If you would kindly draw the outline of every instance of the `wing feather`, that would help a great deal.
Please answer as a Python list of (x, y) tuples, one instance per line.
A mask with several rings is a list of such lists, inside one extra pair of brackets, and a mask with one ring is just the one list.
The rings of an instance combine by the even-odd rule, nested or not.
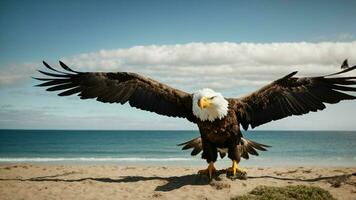
[(76, 87), (65, 91), (58, 94), (60, 96), (67, 96), (75, 94), (80, 92), (81, 90), (81, 88), (80, 87)]
[(298, 78), (293, 76), (298, 72), (291, 73), (265, 86), (253, 93), (244, 97), (232, 99), (234, 103), (234, 108), (239, 122), (246, 131), (250, 125), (252, 128), (271, 121), (281, 119), (293, 115), (300, 115), (325, 109), (325, 103), (334, 104), (344, 100), (349, 100), (356, 99), (356, 97), (344, 92), (356, 92), (356, 76), (342, 77), (333, 77), (336, 75), (340, 75), (356, 69), (356, 65), (342, 71), (324, 76), (312, 77), (306, 77)]
[(47, 87), (47, 91), (62, 91), (57, 95), (62, 96), (67, 96), (77, 94), (77, 92), (81, 99), (89, 99), (94, 98), (99, 101), (106, 103), (119, 103), (124, 104), (128, 102), (130, 106), (168, 116), (186, 118), (194, 123), (195, 119), (192, 113), (192, 95), (174, 88), (168, 86), (146, 77), (134, 73), (122, 72), (118, 72), (114, 73), (110, 72), (106, 73), (102, 72), (80, 72), (73, 70), (60, 61), (60, 65), (65, 71), (61, 71), (53, 68), (45, 62), (43, 62), (44, 66), (52, 72), (49, 72), (39, 70), (40, 73), (46, 76), (45, 78), (33, 78), (44, 82), (35, 86)]

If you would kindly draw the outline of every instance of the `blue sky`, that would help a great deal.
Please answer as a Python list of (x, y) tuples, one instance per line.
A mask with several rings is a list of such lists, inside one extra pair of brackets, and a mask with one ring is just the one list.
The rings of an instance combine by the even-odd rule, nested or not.
[[(295, 69), (306, 75), (338, 70), (339, 64), (344, 58), (348, 58), (351, 64), (356, 63), (355, 45), (356, 27), (355, 1), (277, 1), (104, 1), (5, 1), (0, 1), (0, 77), (0, 128), (71, 129), (196, 129), (194, 125), (187, 122), (140, 111), (128, 106), (108, 105), (91, 101), (82, 101), (75, 97), (61, 98), (40, 88), (31, 87), (37, 83), (28, 77), (36, 75), (35, 68), (41, 68), (42, 59), (56, 65), (58, 59), (65, 60), (75, 68), (85, 70), (129, 70), (139, 72), (191, 92), (196, 88), (189, 85), (197, 82), (197, 86), (210, 86), (228, 96), (236, 96), (253, 91), (262, 85)], [(286, 119), (263, 126), (258, 129), (325, 129), (330, 130), (341, 129), (356, 130), (356, 126), (352, 117), (356, 105), (353, 101), (331, 106), (325, 111), (306, 116)], [(222, 71), (226, 69), (238, 72), (244, 72), (244, 64), (251, 64), (249, 77), (225, 87), (220, 85), (230, 83)], [(254, 50), (249, 56), (259, 62), (257, 66), (237, 58), (233, 59), (220, 53), (227, 49), (238, 52), (242, 49)], [(292, 51), (287, 56), (279, 57), (271, 53), (269, 48), (279, 52)], [(199, 54), (189, 60), (181, 52), (190, 52)], [(208, 71), (196, 74), (199, 81), (185, 74), (198, 71)], [(306, 52), (315, 52), (315, 59), (310, 59)], [(167, 55), (178, 55), (175, 60), (167, 60)], [(330, 121), (336, 114), (341, 116), (339, 120)], [(141, 59), (140, 55), (148, 55), (148, 59)], [(180, 73), (178, 78), (174, 73), (175, 69)], [(120, 64), (119, 60), (127, 60), (125, 64)], [(285, 59), (290, 55), (296, 59)], [(335, 49), (330, 57), (330, 49)], [(242, 77), (236, 73), (236, 79)], [(217, 74), (207, 74), (212, 71)]]

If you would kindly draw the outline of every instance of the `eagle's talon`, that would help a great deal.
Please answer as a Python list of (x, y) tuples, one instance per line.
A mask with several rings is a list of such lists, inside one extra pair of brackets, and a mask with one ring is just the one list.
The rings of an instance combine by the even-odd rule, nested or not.
[(198, 174), (201, 175), (205, 175), (209, 176), (209, 179), (212, 179), (212, 176), (216, 174), (217, 170), (215, 169), (214, 164), (213, 162), (210, 162), (207, 169), (201, 170), (198, 171)]
[(230, 175), (235, 176), (239, 174), (242, 176), (246, 176), (247, 175), (247, 171), (245, 169), (241, 168), (238, 167), (237, 161), (233, 160), (233, 162), (232, 167), (226, 169), (227, 174), (232, 174)]
[(237, 180), (235, 179), (243, 180), (247, 180), (247, 173), (243, 173), (239, 172), (235, 174), (237, 175), (233, 175), (230, 171), (230, 173), (227, 173), (226, 176), (232, 180)]

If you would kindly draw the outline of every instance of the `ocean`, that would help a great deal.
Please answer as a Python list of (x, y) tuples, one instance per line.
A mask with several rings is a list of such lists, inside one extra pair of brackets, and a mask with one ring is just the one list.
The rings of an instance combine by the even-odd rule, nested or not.
[[(122, 131), (76, 130), (0, 130), (0, 163), (36, 163), (59, 164), (93, 164), (97, 165), (104, 164), (124, 165), (197, 166), (206, 166), (206, 161), (201, 159), (200, 155), (192, 157), (189, 150), (182, 151), (178, 144), (199, 136), (198, 131)], [(273, 146), (265, 152), (260, 152), (260, 156), (251, 156), (249, 160), (242, 160), (240, 165), (249, 167), (272, 166), (356, 166), (356, 131), (249, 131), (243, 133), (245, 137), (260, 143)], [(230, 166), (231, 162), (227, 157), (218, 160), (217, 166)]]

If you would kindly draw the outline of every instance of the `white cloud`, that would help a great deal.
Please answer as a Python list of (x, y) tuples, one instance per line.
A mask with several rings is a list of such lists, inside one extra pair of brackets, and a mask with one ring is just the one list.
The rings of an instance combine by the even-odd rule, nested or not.
[(20, 63), (18, 64), (12, 64), (4, 66), (0, 66), (1, 71), (0, 74), (0, 87), (2, 86), (11, 85), (19, 83), (21, 83), (25, 80), (30, 79), (32, 74), (33, 74), (36, 69), (36, 66), (41, 66), (37, 63)]
[(131, 71), (141, 73), (147, 75), (178, 87), (193, 90), (203, 87), (209, 87), (217, 89), (229, 89), (244, 86), (261, 86), (275, 79), (292, 71), (298, 70), (303, 75), (319, 75), (337, 71), (342, 61), (347, 57), (351, 62), (356, 59), (356, 41), (344, 43), (340, 42), (306, 43), (307, 42), (296, 43), (268, 43), (264, 44), (256, 43), (192, 43), (181, 45), (164, 45), (138, 46), (127, 49), (103, 50), (97, 52), (84, 54), (62, 59), (72, 65), (84, 70), (123, 71)]
[(102, 50), (98, 52), (82, 54), (64, 60), (70, 61), (74, 64), (91, 68), (103, 67), (111, 70), (120, 67), (142, 67), (152, 67), (156, 66), (177, 67), (183, 66), (186, 67), (200, 68), (203, 66), (226, 67), (227, 64), (230, 67), (237, 68), (241, 66), (258, 66), (281, 65), (320, 64), (336, 64), (346, 57), (355, 57), (355, 53), (356, 41), (347, 43), (335, 42), (311, 43), (303, 42), (299, 43), (230, 43), (226, 42), (222, 43), (192, 43), (181, 45), (166, 45), (136, 46), (128, 49), (106, 50)]
[[(203, 87), (210, 87), (216, 89), (222, 89), (229, 90), (233, 88), (247, 86), (261, 86), (277, 78), (296, 70), (300, 71), (300, 75), (320, 75), (338, 71), (342, 61), (347, 57), (351, 65), (356, 61), (356, 41), (352, 42), (332, 42), (310, 43), (303, 42), (295, 43), (231, 43), (227, 42), (219, 43), (194, 43), (171, 45), (161, 45), (137, 46), (126, 49), (103, 50), (96, 52), (80, 54), (61, 59), (74, 69), (86, 71), (129, 71), (141, 73), (164, 82), (183, 89), (187, 89), (191, 91)], [(35, 65), (27, 66), (27, 70), (23, 70), (24, 65), (17, 66), (0, 75), (0, 85), (15, 83), (25, 77), (30, 77), (29, 69), (33, 70)], [(17, 73), (9, 73), (9, 71), (14, 71)]]

